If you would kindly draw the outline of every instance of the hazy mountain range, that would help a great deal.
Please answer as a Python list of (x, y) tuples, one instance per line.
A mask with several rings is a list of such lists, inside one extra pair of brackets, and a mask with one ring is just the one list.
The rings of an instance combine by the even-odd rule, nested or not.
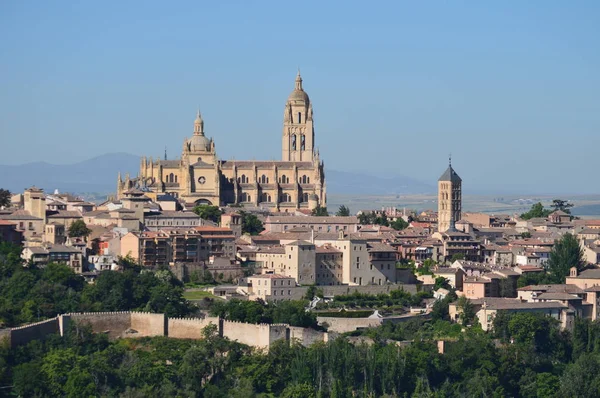
[[(72, 164), (51, 164), (44, 162), (36, 162), (19, 165), (0, 165), (0, 188), (8, 189), (12, 192), (20, 192), (33, 185), (43, 188), (47, 192), (51, 192), (57, 189), (62, 192), (107, 194), (115, 191), (117, 175), (119, 171), (125, 176), (128, 171), (133, 178), (138, 173), (140, 160), (139, 156), (123, 153), (110, 153)], [(365, 174), (332, 170), (326, 170), (327, 186), (327, 192), (337, 194), (370, 194), (374, 195), (397, 194), (428, 193), (435, 191), (435, 187), (404, 176), (381, 177)]]

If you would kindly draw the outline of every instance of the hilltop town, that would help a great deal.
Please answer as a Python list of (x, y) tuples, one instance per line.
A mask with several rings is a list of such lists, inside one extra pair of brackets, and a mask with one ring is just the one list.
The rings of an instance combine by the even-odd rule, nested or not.
[[(538, 202), (523, 214), (487, 214), (463, 210), (463, 181), (450, 160), (438, 179), (437, 209), (366, 208), (353, 215), (345, 204), (329, 210), (324, 162), (317, 148), (312, 103), (298, 71), (293, 89), (284, 106), (281, 161), (223, 160), (217, 157), (215, 141), (205, 135), (203, 116), (197, 111), (191, 138), (184, 139), (181, 157), (175, 159), (142, 157), (137, 177), (118, 173), (115, 193), (100, 203), (89, 202), (72, 193), (48, 192), (33, 186), (21, 192), (0, 191), (0, 244), (6, 304), (3, 308), (0, 335), (13, 348), (58, 336), (71, 345), (73, 329), (85, 328), (89, 345), (102, 335), (111, 340), (161, 338), (201, 341), (209, 350), (219, 338), (228, 353), (253, 348), (246, 355), (258, 355), (298, 343), (305, 350), (335, 349), (336, 344), (393, 346), (403, 354), (419, 340), (436, 346), (428, 355), (449, 355), (459, 342), (481, 332), (501, 346), (515, 340), (514, 322), (529, 322), (537, 328), (577, 334), (600, 316), (600, 220), (575, 218), (571, 213), (572, 203), (557, 198), (548, 209)], [(47, 387), (16, 383), (15, 390), (23, 393), (48, 392)], [(251, 391), (287, 391), (263, 386)], [(57, 394), (67, 391), (55, 386)]]

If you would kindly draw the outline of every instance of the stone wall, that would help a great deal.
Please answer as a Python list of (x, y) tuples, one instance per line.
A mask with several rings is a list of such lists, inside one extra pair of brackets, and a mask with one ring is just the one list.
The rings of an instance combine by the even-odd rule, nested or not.
[(329, 317), (317, 317), (318, 324), (327, 327), (329, 333), (330, 332), (343, 333), (353, 331), (362, 328), (376, 327), (380, 326), (383, 322), (381, 318), (351, 318)]
[[(252, 324), (223, 320), (217, 317), (197, 318), (175, 318), (169, 319), (163, 314), (132, 312), (99, 312), (97, 313), (78, 313), (66, 314), (44, 321), (12, 329), (0, 329), (0, 339), (7, 338), (13, 347), (33, 340), (46, 338), (50, 334), (59, 334), (63, 336), (69, 327), (89, 325), (94, 333), (105, 333), (110, 339), (125, 338), (133, 338), (151, 336), (168, 336), (173, 338), (202, 339), (202, 329), (211, 324), (216, 325), (220, 336), (257, 348), (268, 349), (276, 340), (296, 340), (307, 347), (316, 342), (326, 342), (336, 334), (297, 327), (292, 327), (286, 324)], [(347, 331), (342, 327), (345, 321), (357, 321), (341, 318), (322, 318), (336, 329)], [(371, 321), (380, 321), (376, 319)]]
[(315, 343), (320, 342), (327, 342), (329, 339), (329, 334), (326, 332), (318, 331), (313, 329), (298, 327), (289, 326), (289, 341), (297, 341), (301, 344), (305, 346), (309, 346)]
[(220, 326), (220, 318), (216, 317), (207, 317), (203, 319), (199, 318), (168, 318), (168, 336), (173, 338), (190, 339), (202, 339), (202, 329), (208, 325), (213, 324), (217, 326), (220, 334), (222, 333)]
[(414, 295), (417, 291), (417, 285), (411, 284), (394, 284), (392, 285), (377, 285), (355, 286), (317, 286), (317, 288), (322, 290), (325, 297), (328, 297), (340, 295), (346, 295), (358, 292), (364, 294), (372, 294), (374, 295), (383, 293), (388, 294), (394, 290), (403, 290)]
[(47, 320), (15, 328), (10, 329), (10, 336), (5, 332), (2, 333), (10, 339), (11, 348), (18, 345), (25, 344), (33, 340), (38, 340), (47, 338), (50, 334), (59, 334), (59, 327), (57, 318), (53, 318)]
[(160, 314), (140, 312), (131, 312), (131, 329), (137, 332), (137, 337), (144, 337), (163, 336), (167, 335), (167, 319), (164, 314)]
[(62, 315), (62, 323), (61, 334), (63, 334), (69, 324), (73, 323), (77, 325), (89, 325), (94, 333), (105, 333), (112, 339), (125, 336), (127, 331), (131, 330), (131, 312), (103, 312), (75, 313)]

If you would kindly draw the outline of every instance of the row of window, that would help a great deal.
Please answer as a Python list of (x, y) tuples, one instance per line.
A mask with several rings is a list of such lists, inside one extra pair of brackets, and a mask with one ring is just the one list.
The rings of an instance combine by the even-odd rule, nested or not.
[[(251, 182), (250, 178), (243, 174), (237, 178), (238, 183), (249, 183)], [(310, 184), (310, 177), (304, 175), (298, 178), (298, 183), (305, 184)], [(257, 179), (257, 182), (264, 184), (268, 184), (270, 180), (269, 181), (269, 177), (263, 174), (262, 176)], [(290, 183), (289, 177), (282, 175), (279, 179), (279, 183), (286, 184)], [(177, 181), (175, 175), (175, 183)]]

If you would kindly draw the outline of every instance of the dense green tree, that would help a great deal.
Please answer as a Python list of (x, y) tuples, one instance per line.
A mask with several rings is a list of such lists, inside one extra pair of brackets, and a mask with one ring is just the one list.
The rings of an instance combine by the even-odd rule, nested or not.
[(560, 382), (560, 395), (564, 397), (591, 398), (600, 396), (600, 375), (597, 370), (600, 368), (600, 356), (597, 352), (580, 356), (574, 363), (569, 365), (562, 376)]
[(71, 237), (87, 237), (91, 232), (91, 231), (87, 226), (83, 220), (76, 220), (69, 226), (68, 231), (68, 236)]
[(410, 224), (401, 217), (398, 217), (396, 220), (390, 223), (390, 227), (391, 227), (396, 230), (401, 230), (406, 229), (409, 225)]
[(327, 216), (329, 215), (327, 209), (327, 207), (321, 207), (319, 204), (316, 208), (311, 211), (311, 215), (314, 216)]
[(457, 307), (459, 314), (459, 318), (462, 325), (465, 326), (469, 325), (473, 323), (476, 317), (475, 309), (472, 303), (465, 296), (461, 296), (457, 302)]
[(550, 253), (546, 266), (552, 280), (556, 283), (564, 283), (565, 279), (569, 274), (570, 268), (575, 267), (579, 271), (583, 270), (585, 266), (584, 256), (583, 251), (574, 235), (567, 233), (560, 238), (561, 239), (555, 241), (554, 245)]
[(5, 189), (0, 189), (0, 208), (3, 207), (9, 207), (11, 203), (11, 192)]
[(568, 214), (572, 213), (571, 212), (570, 208), (571, 209), (574, 205), (567, 200), (558, 199), (554, 199), (551, 205), (551, 206), (554, 210), (555, 211), (562, 211)]
[(545, 209), (542, 203), (538, 202), (538, 203), (534, 204), (528, 212), (521, 214), (521, 218), (525, 220), (528, 220), (532, 218), (546, 218), (553, 211), (550, 209)]
[(465, 255), (462, 253), (456, 253), (451, 257), (450, 262), (453, 263), (456, 261), (460, 260), (464, 260), (465, 259)]
[(344, 205), (341, 205), (336, 213), (336, 216), (350, 216), (350, 211), (348, 207)]
[(205, 220), (211, 221), (219, 224), (222, 212), (220, 208), (217, 206), (202, 204), (194, 207), (193, 212), (197, 214), (201, 218)]
[(521, 233), (520, 236), (522, 239), (528, 239), (532, 237), (532, 234), (528, 231)]
[(258, 217), (254, 214), (249, 213), (242, 211), (240, 211), (242, 226), (242, 233), (252, 235), (257, 235), (264, 230), (263, 224)]

